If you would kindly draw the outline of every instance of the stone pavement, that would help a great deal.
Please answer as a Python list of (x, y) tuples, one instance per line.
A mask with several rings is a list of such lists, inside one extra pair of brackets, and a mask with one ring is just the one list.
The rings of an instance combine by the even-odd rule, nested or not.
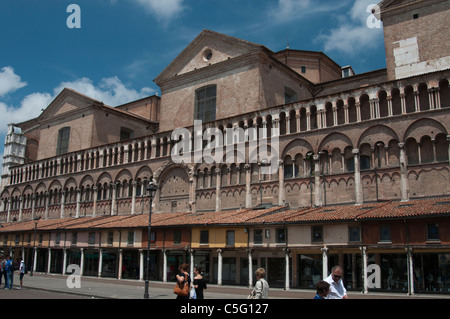
[[(29, 273), (24, 276), (23, 285), (24, 289), (37, 289), (43, 291), (50, 291), (89, 297), (96, 298), (119, 299), (143, 299), (145, 282), (133, 280), (123, 280), (89, 277), (80, 277), (80, 287), (69, 288), (67, 283), (70, 276), (34, 273), (31, 277)], [(205, 292), (205, 299), (225, 299), (230, 300), (245, 299), (251, 290), (249, 287), (229, 286), (221, 286), (210, 284)], [(348, 295), (352, 299), (449, 299), (450, 295), (431, 295), (419, 294), (412, 296), (401, 293), (371, 292), (367, 294), (355, 291), (349, 291)], [(312, 290), (292, 289), (287, 291), (280, 288), (271, 288), (269, 294), (269, 299), (312, 299), (316, 292)], [(172, 293), (174, 283), (166, 283), (151, 281), (149, 284), (149, 293), (150, 299), (175, 299), (176, 296)], [(14, 287), (19, 284), (18, 274), (14, 274)], [(69, 279), (69, 285), (74, 285), (75, 281)]]

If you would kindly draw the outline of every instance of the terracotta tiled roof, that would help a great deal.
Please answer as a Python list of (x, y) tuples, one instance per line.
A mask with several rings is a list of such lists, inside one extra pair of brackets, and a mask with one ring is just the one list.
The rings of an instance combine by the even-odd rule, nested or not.
[[(280, 206), (262, 209), (242, 209), (226, 211), (189, 213), (184, 212), (174, 213), (152, 213), (152, 227), (208, 226), (231, 225), (284, 224), (296, 224), (316, 222), (341, 222), (357, 220), (363, 221), (381, 219), (412, 218), (438, 216), (450, 216), (450, 197), (440, 198), (413, 200), (406, 202), (391, 201), (385, 202), (369, 203), (361, 205), (343, 205), (325, 206), (314, 208), (309, 208), (290, 209), (286, 206)], [(100, 229), (131, 228), (144, 228), (148, 226), (148, 214), (135, 215), (107, 216), (41, 220), (36, 221), (38, 230), (43, 231)], [(8, 233), (33, 231), (35, 227), (35, 221), (26, 221), (22, 222), (1, 223), (0, 233)]]

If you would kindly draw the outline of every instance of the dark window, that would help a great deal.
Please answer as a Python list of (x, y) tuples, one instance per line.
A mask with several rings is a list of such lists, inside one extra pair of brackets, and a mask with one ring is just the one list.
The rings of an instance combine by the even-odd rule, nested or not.
[(200, 244), (209, 244), (209, 231), (207, 230), (201, 230), (200, 233)]
[(72, 236), (72, 240), (71, 244), (73, 245), (77, 245), (77, 233), (73, 233)]
[(280, 229), (276, 229), (276, 243), (286, 243), (286, 229), (284, 228), (278, 228)]
[(365, 170), (370, 169), (370, 157), (368, 156), (362, 155), (360, 158), (360, 168), (361, 170)]
[(304, 73), (302, 74), (306, 73), (306, 66), (301, 66), (301, 73)]
[(349, 241), (352, 242), (360, 242), (360, 228), (357, 226), (350, 226), (349, 229)]
[(312, 242), (323, 242), (323, 227), (321, 226), (313, 226), (312, 229)]
[(216, 97), (217, 89), (215, 84), (210, 86), (206, 86), (197, 90), (196, 91), (195, 101), (194, 116), (194, 120), (201, 120), (203, 123), (213, 121), (216, 119)]
[(123, 127), (121, 127), (120, 134), (120, 141), (128, 140), (134, 138), (134, 131), (130, 129)]
[(134, 243), (134, 231), (129, 231), (127, 235), (127, 244), (129, 245), (133, 245)]
[(60, 155), (68, 152), (69, 147), (70, 133), (70, 127), (65, 127), (61, 129), (60, 129), (58, 133), (58, 137), (57, 146), (56, 155)]
[(427, 240), (433, 240), (438, 241), (439, 239), (439, 233), (438, 224), (428, 224), (427, 227)]
[(174, 231), (174, 244), (181, 244), (181, 231)]
[(391, 230), (390, 226), (380, 226), (380, 242), (391, 242)]
[(235, 245), (235, 231), (233, 230), (229, 231), (227, 231), (226, 234), (226, 245), (233, 246)]
[(292, 103), (292, 102), (296, 102), (298, 100), (297, 93), (295, 91), (288, 87), (285, 87), (285, 104)]
[(108, 232), (107, 240), (107, 244), (110, 245), (112, 245), (113, 244), (114, 234), (111, 230), (110, 232)]
[(263, 231), (260, 229), (255, 229), (254, 232), (254, 240), (253, 238), (254, 244), (262, 244), (263, 242)]
[(88, 237), (88, 244), (90, 245), (94, 245), (95, 243), (95, 232), (89, 232)]

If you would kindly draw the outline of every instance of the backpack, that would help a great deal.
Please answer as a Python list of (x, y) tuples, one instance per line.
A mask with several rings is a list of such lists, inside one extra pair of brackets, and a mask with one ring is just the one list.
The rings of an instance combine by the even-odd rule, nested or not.
[(5, 271), (12, 271), (12, 262), (11, 260), (7, 260), (5, 263)]

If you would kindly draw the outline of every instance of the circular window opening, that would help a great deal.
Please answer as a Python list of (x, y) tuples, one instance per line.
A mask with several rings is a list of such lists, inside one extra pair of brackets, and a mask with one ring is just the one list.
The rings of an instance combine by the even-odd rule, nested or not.
[(205, 61), (209, 61), (212, 57), (213, 54), (211, 50), (210, 49), (206, 49), (203, 54), (203, 57)]

